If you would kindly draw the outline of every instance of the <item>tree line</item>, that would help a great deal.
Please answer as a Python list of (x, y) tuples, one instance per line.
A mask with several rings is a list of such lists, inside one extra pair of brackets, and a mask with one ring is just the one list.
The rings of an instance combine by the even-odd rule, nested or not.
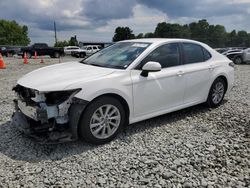
[(28, 36), (28, 27), (25, 25), (20, 25), (15, 21), (11, 21), (0, 19), (0, 45), (18, 45), (25, 46), (29, 44), (30, 42), (30, 40)]
[(197, 22), (193, 22), (189, 24), (182, 25), (175, 23), (173, 24), (164, 22), (158, 23), (156, 27), (154, 32), (143, 33), (139, 33), (138, 35), (133, 34), (133, 31), (128, 27), (118, 27), (115, 29), (115, 33), (113, 37), (114, 42), (128, 39), (151, 38), (180, 38), (191, 39), (203, 42), (215, 48), (224, 47), (250, 47), (250, 34), (243, 30), (239, 31), (234, 30), (228, 33), (223, 25), (213, 25), (209, 24), (207, 20), (203, 19)]

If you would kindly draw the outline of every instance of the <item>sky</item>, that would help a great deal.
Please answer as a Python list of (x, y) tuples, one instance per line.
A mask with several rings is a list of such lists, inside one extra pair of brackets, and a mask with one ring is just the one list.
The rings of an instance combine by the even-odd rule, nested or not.
[(207, 19), (210, 24), (221, 24), (225, 26), (227, 31), (238, 30), (245, 30), (250, 33), (250, 0), (0, 0), (0, 19), (16, 20), (17, 22), (28, 26), (31, 43), (38, 42), (46, 42), (51, 45), (55, 44), (53, 23), (56, 22), (57, 28), (57, 36), (58, 40), (69, 40), (70, 37), (76, 35), (79, 41), (94, 41), (111, 42), (115, 28), (119, 26), (127, 26), (131, 28), (135, 34), (150, 32), (154, 32), (157, 23), (162, 22), (185, 24), (202, 19)]

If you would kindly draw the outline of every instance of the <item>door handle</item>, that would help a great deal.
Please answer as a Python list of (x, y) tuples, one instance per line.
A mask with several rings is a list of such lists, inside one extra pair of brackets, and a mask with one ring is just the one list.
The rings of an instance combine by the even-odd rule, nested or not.
[(184, 73), (184, 71), (178, 71), (177, 74), (177, 76), (181, 77)]

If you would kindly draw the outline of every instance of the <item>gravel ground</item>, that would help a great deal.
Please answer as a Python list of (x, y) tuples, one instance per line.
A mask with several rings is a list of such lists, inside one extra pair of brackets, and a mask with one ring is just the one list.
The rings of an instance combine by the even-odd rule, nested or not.
[[(125, 128), (124, 132), (116, 139), (110, 143), (100, 146), (94, 146), (80, 141), (55, 145), (40, 145), (33, 140), (19, 133), (11, 124), (11, 115), (13, 111), (12, 101), (14, 96), (11, 90), (17, 79), (26, 73), (37, 68), (51, 64), (58, 63), (59, 60), (45, 59), (45, 64), (40, 64), (38, 60), (32, 60), (29, 65), (23, 65), (21, 59), (6, 58), (7, 70), (0, 70), (0, 187), (186, 187), (250, 187), (250, 125), (249, 121), (250, 107), (250, 65), (242, 65), (236, 66), (235, 71), (236, 82), (232, 92), (226, 95), (223, 105), (215, 109), (208, 109), (204, 105), (200, 105), (131, 125)], [(68, 61), (69, 57), (62, 60)]]

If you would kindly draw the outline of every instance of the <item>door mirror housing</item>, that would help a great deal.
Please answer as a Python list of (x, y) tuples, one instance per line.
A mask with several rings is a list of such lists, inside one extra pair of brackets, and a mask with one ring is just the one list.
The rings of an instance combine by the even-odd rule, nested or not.
[(146, 77), (147, 77), (149, 72), (157, 72), (161, 70), (161, 66), (160, 63), (151, 61), (150, 61), (146, 63), (142, 68), (141, 76)]

